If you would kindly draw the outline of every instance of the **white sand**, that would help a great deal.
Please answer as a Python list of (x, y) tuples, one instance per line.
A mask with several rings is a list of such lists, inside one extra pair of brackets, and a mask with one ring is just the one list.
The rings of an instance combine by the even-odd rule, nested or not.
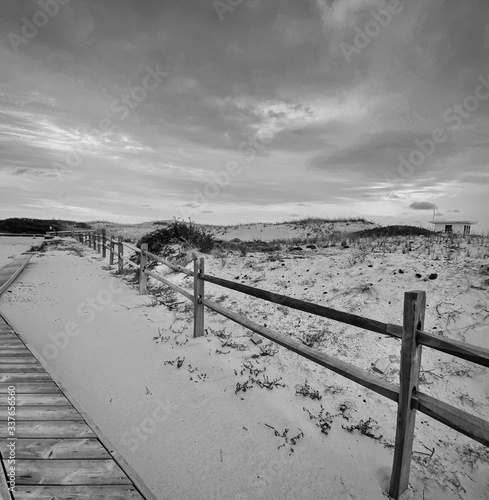
[(336, 223), (328, 223), (323, 221), (311, 219), (310, 221), (302, 222), (278, 223), (279, 224), (266, 223), (244, 224), (233, 226), (223, 226), (211, 227), (217, 238), (227, 241), (237, 238), (243, 241), (252, 241), (256, 240), (267, 241), (298, 238), (324, 237), (350, 232), (360, 231), (366, 229), (377, 227), (379, 225), (372, 223), (365, 223), (356, 221)]
[[(71, 244), (73, 250), (50, 250), (34, 258), (9, 292), (0, 297), (0, 310), (36, 351), (160, 499), (247, 499), (263, 498), (318, 499), (383, 499), (391, 472), (392, 450), (383, 444), (393, 443), (397, 405), (281, 348), (274, 357), (249, 358), (261, 351), (249, 341), (245, 329), (206, 311), (207, 338), (192, 339), (192, 312), (182, 304), (172, 311), (162, 305), (151, 307), (151, 300), (112, 275), (106, 263), (92, 250)], [(481, 260), (450, 264), (421, 258), (417, 255), (370, 254), (364, 263), (349, 264), (348, 257), (355, 251), (336, 248), (299, 255), (285, 254), (277, 261), (260, 254), (222, 259), (206, 257), (206, 272), (248, 284), (388, 322), (401, 324), (403, 291), (422, 288), (428, 295), (426, 330), (437, 329), (454, 338), (462, 338), (464, 330), (477, 323), (477, 328), (486, 328), (487, 289), (483, 290), (477, 270)], [(414, 460), (408, 499), (483, 498), (489, 487), (489, 455), (483, 455), (479, 444), (418, 413)], [(302, 337), (311, 332), (326, 332), (325, 341), (319, 348), (368, 370), (378, 356), (391, 360), (391, 368), (383, 378), (397, 383), (400, 342), (295, 312), (210, 285), (205, 294), (281, 333)], [(486, 370), (424, 348), (423, 357), (426, 384), (421, 390), (489, 420), (489, 393)], [(253, 389), (235, 394), (236, 382), (244, 383), (249, 373), (240, 374), (245, 361), (265, 370), (270, 380), (279, 376), (287, 386), (268, 390), (254, 385)], [(338, 414), (341, 402), (352, 408), (350, 422), (336, 415), (329, 435), (323, 435), (302, 407), (317, 415), (321, 404), (332, 414)], [(371, 417), (379, 423), (380, 441), (343, 430), (341, 425), (352, 425)], [(295, 386), (306, 380), (323, 395), (321, 403), (295, 394)], [(215, 332), (222, 329), (245, 347), (244, 351), (222, 346)], [(264, 424), (295, 437), (302, 429), (304, 436), (291, 448), (278, 447), (286, 441)], [(190, 279), (172, 274), (174, 281), (191, 288)], [(476, 452), (485, 458), (470, 465), (468, 458)], [(164, 362), (186, 357), (181, 368)], [(439, 273), (438, 280), (422, 280), (431, 272)], [(431, 459), (420, 454), (434, 447), (436, 451)], [(161, 299), (167, 303), (175, 299), (166, 296)], [(154, 342), (160, 331), (163, 341)], [(331, 388), (342, 392), (331, 395)]]
[(42, 238), (18, 237), (8, 237), (0, 236), (0, 267), (2, 267), (6, 264), (12, 259), (16, 256), (24, 252), (29, 250), (32, 246), (37, 244)]

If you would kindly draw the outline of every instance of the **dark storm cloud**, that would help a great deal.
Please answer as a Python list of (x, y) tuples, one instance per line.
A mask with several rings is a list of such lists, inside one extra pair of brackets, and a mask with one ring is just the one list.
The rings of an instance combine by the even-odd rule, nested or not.
[(435, 204), (428, 202), (414, 202), (408, 206), (412, 209), (415, 210), (432, 210), (438, 208)]

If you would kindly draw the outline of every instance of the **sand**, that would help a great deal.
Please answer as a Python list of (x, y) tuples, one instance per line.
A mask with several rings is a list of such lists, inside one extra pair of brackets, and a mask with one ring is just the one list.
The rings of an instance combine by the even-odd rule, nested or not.
[(38, 244), (41, 238), (21, 237), (8, 237), (0, 236), (0, 267), (2, 267), (6, 264), (12, 259), (16, 256), (23, 253), (27, 251), (34, 245)]
[[(37, 254), (10, 290), (0, 298), (0, 310), (41, 358), (160, 499), (241, 499), (270, 498), (311, 499), (384, 499), (391, 471), (397, 405), (279, 347), (273, 356), (265, 356), (249, 339), (250, 332), (206, 310), (206, 337), (192, 339), (192, 310), (183, 298), (164, 292), (150, 296), (139, 296), (128, 274), (123, 281), (94, 251), (68, 240)], [(206, 256), (206, 273), (391, 323), (401, 324), (403, 293), (416, 288), (427, 292), (426, 329), (454, 338), (486, 342), (488, 334), (487, 290), (481, 268), (488, 259), (461, 257), (459, 261), (433, 260), (414, 251), (408, 254), (371, 251), (360, 257), (356, 248), (333, 247), (299, 252), (282, 251), (275, 254), (235, 254)], [(425, 416), (418, 413), (410, 486), (406, 499), (484, 498), (489, 488), (489, 456), (487, 449)], [(382, 378), (397, 383), (400, 345), (398, 341), (271, 304), (206, 284), (206, 296), (279, 332), (306, 341), (315, 347), (370, 371), (377, 358), (387, 359), (391, 365)], [(489, 420), (489, 393), (486, 370), (425, 348), (423, 352), (423, 391)], [(376, 420), (371, 429), (376, 439), (343, 429), (369, 419)], [(314, 417), (320, 415), (322, 405), (333, 417), (328, 435), (321, 432)], [(277, 382), (271, 391), (255, 383), (246, 391), (235, 391), (250, 378)], [(157, 269), (190, 291), (192, 279)], [(317, 390), (321, 401), (295, 393), (307, 381), (311, 391)]]

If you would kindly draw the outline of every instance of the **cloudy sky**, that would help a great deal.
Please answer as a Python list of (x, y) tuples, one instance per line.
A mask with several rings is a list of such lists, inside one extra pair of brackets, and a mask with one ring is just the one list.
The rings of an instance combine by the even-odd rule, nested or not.
[(69, 218), (79, 220), (107, 219), (126, 223), (188, 216), (197, 222), (276, 221), (305, 216), (363, 216), (382, 223), (422, 223), (426, 228), (436, 205), (439, 219), (479, 220), (476, 231), (488, 230), (489, 144), (489, 1), (483, 0), (121, 0), (2, 0), (0, 22), (0, 217)]

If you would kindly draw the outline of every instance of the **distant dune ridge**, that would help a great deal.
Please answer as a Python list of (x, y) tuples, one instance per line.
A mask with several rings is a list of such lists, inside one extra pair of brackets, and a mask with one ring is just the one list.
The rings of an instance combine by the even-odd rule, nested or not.
[[(284, 239), (304, 238), (314, 236), (332, 236), (333, 234), (354, 232), (380, 226), (362, 218), (352, 218), (332, 219), (311, 217), (304, 219), (273, 223), (265, 223), (259, 222), (235, 225), (213, 225), (192, 223), (201, 226), (214, 233), (217, 239), (228, 241), (237, 238), (243, 241), (252, 241), (257, 239), (265, 241)], [(0, 233), (45, 233), (52, 230), (64, 231), (69, 230), (91, 229), (98, 230), (104, 229), (110, 234), (117, 236), (123, 233), (127, 237), (137, 240), (147, 233), (159, 228), (168, 226), (173, 220), (162, 220), (131, 224), (125, 224), (103, 221), (78, 222), (69, 220), (18, 218), (0, 220)]]

